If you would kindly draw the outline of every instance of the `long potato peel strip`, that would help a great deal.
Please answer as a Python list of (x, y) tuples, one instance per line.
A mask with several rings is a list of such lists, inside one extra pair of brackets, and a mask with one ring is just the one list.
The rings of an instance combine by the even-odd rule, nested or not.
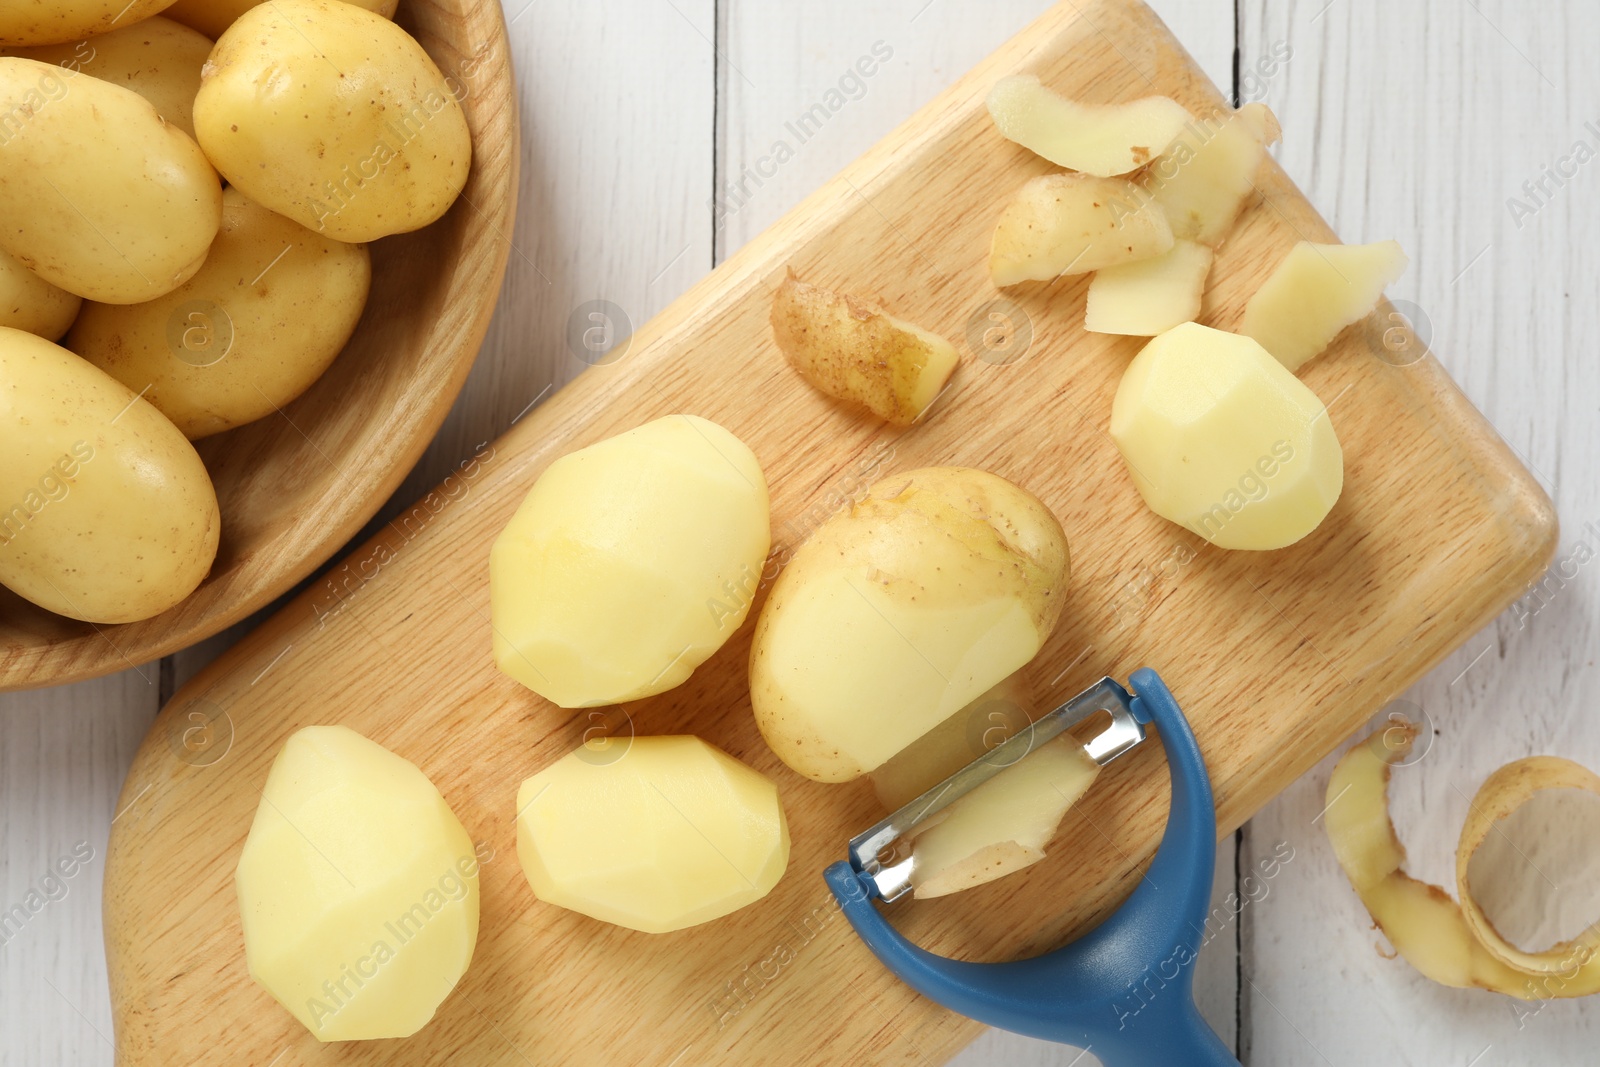
[(1328, 784), (1325, 822), (1336, 856), (1366, 909), (1398, 953), (1425, 976), (1446, 986), (1483, 988), (1529, 1001), (1582, 996), (1600, 991), (1600, 924), (1575, 939), (1538, 952), (1524, 952), (1501, 937), (1470, 892), (1467, 875), (1470, 859), (1495, 825), (1541, 790), (1575, 787), (1600, 795), (1600, 776), (1569, 760), (1545, 756), (1518, 760), (1495, 771), (1478, 790), (1461, 833), (1456, 855), (1458, 903), (1441, 887), (1416, 880), (1403, 870), (1406, 854), (1388, 813), (1388, 784), (1392, 766), (1409, 755), (1417, 732), (1410, 726), (1390, 726), (1354, 747), (1339, 761)]

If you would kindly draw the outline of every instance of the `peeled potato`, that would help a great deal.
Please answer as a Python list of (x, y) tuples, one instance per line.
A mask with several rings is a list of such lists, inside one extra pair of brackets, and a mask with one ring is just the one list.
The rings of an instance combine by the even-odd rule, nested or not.
[(134, 305), (86, 304), (64, 344), (142, 395), (193, 440), (275, 413), (315, 383), (348, 341), (361, 317), (370, 288), (370, 258), (365, 245), (349, 245), (321, 236), (248, 200), (237, 188), (225, 190), (223, 225), (202, 269), (184, 285), (155, 301)]
[(1265, 147), (1279, 139), (1280, 131), (1275, 115), (1263, 104), (1250, 102), (1236, 112), (1221, 113), (1193, 121), (1162, 156), (1154, 162), (1140, 181), (1164, 211), (1176, 236), (1214, 246), (1226, 236), (1254, 185), (1254, 178), (1266, 156)]
[(25, 46), (55, 44), (106, 33), (120, 27), (129, 26), (149, 17), (171, 4), (173, 0), (8, 0), (0, 6), (0, 46), (20, 45)]
[(789, 834), (776, 788), (765, 776), (691, 735), (595, 740), (523, 782), (517, 797), (517, 844), (519, 860), (539, 900), (644, 933), (665, 933), (711, 921), (763, 898), (777, 883), (789, 863)]
[(931, 898), (973, 888), (1042, 860), (1065, 812), (1083, 796), (1099, 774), (1100, 766), (1071, 737), (1058, 737), (1036, 749), (939, 812), (913, 839), (912, 881), (917, 898)]
[(1403, 274), (1409, 261), (1398, 243), (1393, 240), (1364, 245), (1297, 243), (1248, 302), (1239, 332), (1256, 340), (1292, 372), (1322, 352), (1344, 328), (1362, 319), (1375, 308), (1385, 288)]
[(0, 327), (0, 397), (6, 412), (0, 423), (0, 584), (56, 614), (95, 623), (127, 623), (155, 616), (183, 600), (207, 576), (217, 552), (221, 523), (217, 501), (207, 470), (191, 444), (161, 414), (125, 386), (61, 347), (28, 333)]
[(1145, 191), (1127, 180), (1072, 173), (1043, 175), (1030, 180), (1004, 209), (991, 241), (990, 270), (994, 285), (1007, 286), (1030, 280), (1047, 281), (1062, 275), (1084, 274), (1107, 267), (1161, 256), (1173, 246), (1173, 235), (1164, 213)]
[(0, 218), (0, 247), (53, 285), (88, 299), (109, 303), (137, 303), (168, 293), (197, 272), (220, 225), (222, 195), (217, 175), (192, 139), (162, 118), (148, 101), (128, 89), (51, 65), (21, 58), (0, 58), (0, 115), (12, 116), (4, 138), (0, 138)]
[(1206, 281), (1215, 255), (1210, 247), (1180, 238), (1166, 254), (1156, 258), (1097, 271), (1088, 288), (1085, 324), (1088, 331), (1116, 335), (1153, 336), (1195, 319), (1201, 312)]
[[(218, 38), (245, 12), (262, 4), (267, 0), (177, 0), (163, 12), (164, 16), (194, 29), (214, 40)], [(398, 0), (345, 0), (391, 19), (398, 5)]]
[(0, 326), (26, 331), (53, 342), (65, 334), (77, 316), (82, 303), (82, 298), (54, 286), (29, 270), (7, 253), (0, 251)]
[(223, 34), (209, 60), (193, 112), (200, 145), (225, 178), (254, 201), (313, 230), (344, 242), (363, 242), (420, 228), (443, 216), (464, 187), (471, 161), (470, 135), (462, 109), (433, 60), (409, 34), (380, 15), (340, 0), (276, 0), (248, 10)]
[(212, 39), (168, 18), (156, 16), (88, 40), (23, 49), (7, 49), (4, 53), (59, 66), (132, 90), (150, 102), (164, 119), (194, 138), (192, 107), (201, 82), (201, 71), (212, 49)]
[(1036, 75), (1017, 75), (1001, 79), (987, 96), (988, 109), (1002, 135), (1046, 159), (1070, 170), (1103, 177), (1125, 174), (1140, 168), (1164, 152), (1192, 118), (1184, 107), (1168, 97), (1152, 96), (1118, 104), (1096, 105), (1073, 101), (1043, 86)]
[(938, 395), (959, 363), (955, 348), (946, 340), (851, 296), (801, 282), (790, 274), (776, 291), (770, 321), (780, 349), (806, 380), (828, 396), (857, 403), (893, 425), (910, 425)]
[(716, 424), (694, 416), (674, 414), (559, 458), (544, 471), (493, 546), (489, 560), (494, 657), (499, 668), (546, 699), (567, 708), (611, 704), (664, 692), (681, 683), (739, 628), (748, 612), (771, 541), (767, 486), (757, 459), (737, 437)]
[(1033, 658), (1059, 618), (1068, 570), (1067, 540), (1053, 514), (1034, 496), (992, 473), (947, 467), (918, 470), (882, 479), (859, 501), (825, 521), (796, 552), (771, 589), (757, 624), (750, 659), (751, 697), (756, 720), (769, 745), (790, 768), (817, 781), (846, 781), (874, 769)]
[(1113, 404), (1110, 433), (1122, 453), (1135, 486), (1153, 511), (1223, 548), (1263, 550), (1282, 548), (1305, 537), (1321, 523), (1341, 494), (1343, 479), (1342, 451), (1324, 406), (1313, 393), (1253, 340), (1188, 322), (1154, 339), (1136, 356), (1123, 376)]
[(272, 765), (235, 874), (250, 975), (322, 1042), (407, 1037), (423, 1027), (465, 972), (474, 954), (479, 918), (478, 859), (471, 839), (432, 783), (415, 765), (345, 726), (313, 726), (292, 734)]

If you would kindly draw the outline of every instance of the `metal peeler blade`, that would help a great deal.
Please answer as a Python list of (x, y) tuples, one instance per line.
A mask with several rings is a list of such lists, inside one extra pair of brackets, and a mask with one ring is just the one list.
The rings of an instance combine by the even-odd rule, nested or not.
[(1103, 710), (1111, 715), (1111, 723), (1085, 746), (1090, 757), (1103, 766), (1145, 741), (1145, 721), (1138, 716), (1132, 695), (1114, 679), (1107, 677), (1070, 699), (850, 841), (849, 854), (851, 864), (864, 881), (870, 881), (884, 902), (897, 900), (912, 889), (913, 861), (909, 853), (897, 848), (919, 825), (986, 781), (1009, 768), (1035, 750)]
[[(986, 1024), (1092, 1051), (1106, 1067), (1239, 1067), (1239, 1061), (1201, 1016), (1193, 1000), (1194, 963), (1203, 942), (1215, 860), (1216, 825), (1214, 799), (1205, 762), (1191, 726), (1157, 672), (1142, 668), (1130, 677), (1131, 693), (1108, 678), (1039, 721), (1051, 738), (1098, 709), (1110, 710), (1114, 727), (1098, 736), (1090, 751), (1103, 764), (1142, 741), (1147, 723), (1159, 734), (1167, 759), (1172, 793), (1167, 825), (1150, 865), (1123, 905), (1100, 925), (1068, 944), (1039, 956), (1002, 963), (977, 963), (941, 957), (909, 942), (874, 903), (879, 883), (901, 893), (910, 869), (868, 870), (878, 855), (870, 851), (873, 840), (889, 840), (1004, 768), (1011, 740), (851, 843), (851, 859), (829, 865), (823, 875), (853, 930), (893, 973), (929, 999)], [(1025, 733), (1012, 740), (1026, 746)]]

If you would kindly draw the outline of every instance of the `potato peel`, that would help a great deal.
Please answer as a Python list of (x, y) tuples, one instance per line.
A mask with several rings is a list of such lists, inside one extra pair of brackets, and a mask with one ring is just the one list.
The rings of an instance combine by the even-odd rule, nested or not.
[(913, 883), (917, 899), (927, 899), (973, 888), (1041, 861), (1066, 812), (1088, 791), (1102, 769), (1080, 744), (1069, 738), (1056, 738), (1028, 754), (939, 813), (945, 818), (919, 826), (913, 841)]
[(1408, 725), (1387, 727), (1351, 749), (1338, 763), (1329, 781), (1325, 822), (1337, 859), (1375, 923), (1399, 953), (1424, 976), (1447, 986), (1485, 989), (1525, 1000), (1577, 997), (1600, 991), (1599, 925), (1577, 938), (1531, 954), (1515, 948), (1495, 929), (1471, 893), (1467, 877), (1470, 859), (1495, 825), (1543, 789), (1577, 788), (1600, 795), (1600, 776), (1568, 760), (1545, 756), (1518, 760), (1494, 772), (1475, 795), (1457, 847), (1457, 901), (1442, 888), (1410, 877), (1403, 868), (1407, 856), (1389, 817), (1387, 790), (1392, 766), (1410, 754), (1417, 729)]
[(917, 421), (940, 394), (959, 363), (958, 353), (946, 339), (892, 316), (875, 305), (851, 296), (799, 281), (791, 270), (776, 292), (769, 317), (775, 340), (786, 358), (809, 383), (828, 396), (863, 406), (876, 416), (896, 426), (908, 426)]

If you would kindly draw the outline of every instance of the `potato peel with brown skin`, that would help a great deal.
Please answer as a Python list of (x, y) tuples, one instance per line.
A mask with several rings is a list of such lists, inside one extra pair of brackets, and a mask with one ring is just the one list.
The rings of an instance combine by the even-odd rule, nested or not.
[(890, 424), (902, 426), (915, 422), (942, 390), (958, 363), (958, 353), (948, 341), (888, 314), (877, 306), (852, 296), (799, 281), (791, 270), (775, 295), (770, 318), (774, 336), (785, 357), (808, 382), (828, 396), (861, 405)]
[(991, 239), (989, 264), (992, 283), (1002, 288), (1028, 281), (1049, 282), (1060, 276), (1087, 274), (1101, 269), (1158, 257), (1172, 249), (1175, 239), (1165, 212), (1152, 196), (1139, 186), (1123, 178), (1102, 178), (1079, 173), (1040, 174), (1023, 185), (1003, 209)]
[(1412, 878), (1403, 870), (1406, 854), (1387, 811), (1387, 788), (1392, 766), (1411, 752), (1417, 729), (1408, 725), (1381, 730), (1350, 750), (1337, 764), (1328, 784), (1325, 824), (1339, 862), (1374, 921), (1401, 956), (1426, 977), (1447, 986), (1484, 989), (1526, 1000), (1578, 997), (1600, 991), (1600, 924), (1576, 939), (1533, 953), (1520, 951), (1497, 932), (1470, 892), (1466, 873), (1472, 856), (1497, 822), (1511, 814), (1537, 792), (1548, 789), (1577, 788), (1600, 794), (1600, 776), (1570, 761), (1554, 757), (1535, 757), (1512, 762), (1491, 775), (1475, 795), (1456, 850), (1459, 903), (1442, 888)]

